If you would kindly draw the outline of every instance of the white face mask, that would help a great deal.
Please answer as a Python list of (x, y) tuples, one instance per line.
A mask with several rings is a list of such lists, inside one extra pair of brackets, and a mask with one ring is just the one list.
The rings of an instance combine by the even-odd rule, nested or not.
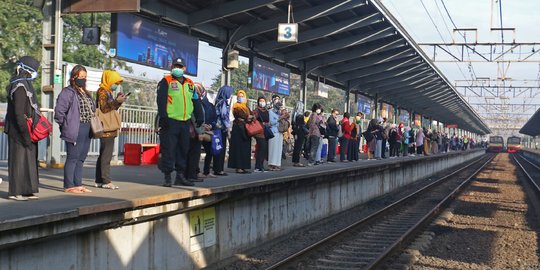
[(321, 112), (320, 108), (319, 110), (318, 108), (316, 111), (317, 114), (320, 114)]
[(259, 102), (259, 106), (263, 108), (266, 106), (266, 102)]

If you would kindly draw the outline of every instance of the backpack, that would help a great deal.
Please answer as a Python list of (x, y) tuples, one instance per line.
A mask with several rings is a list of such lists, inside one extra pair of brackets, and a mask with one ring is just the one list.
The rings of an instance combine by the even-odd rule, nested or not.
[(288, 120), (286, 119), (281, 119), (280, 121), (279, 119), (278, 126), (278, 132), (283, 133), (287, 131), (288, 131), (288, 129), (290, 125)]

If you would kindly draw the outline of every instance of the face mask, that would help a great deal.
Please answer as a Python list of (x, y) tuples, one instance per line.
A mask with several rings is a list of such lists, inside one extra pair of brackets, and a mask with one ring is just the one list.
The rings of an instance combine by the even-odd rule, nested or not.
[(282, 103), (281, 102), (277, 102), (273, 105), (277, 108), (278, 108), (282, 106)]
[(171, 72), (174, 77), (179, 78), (183, 76), (184, 72), (184, 70), (180, 68), (176, 68), (172, 69), (172, 72)]
[(37, 78), (38, 76), (38, 75), (37, 71), (33, 70), (32, 68), (21, 63), (20, 62), (18, 68), (22, 69), (29, 73), (30, 75), (30, 76), (29, 80), (33, 80)]
[(243, 97), (238, 97), (237, 99), (239, 103), (243, 103), (245, 100), (245, 98)]
[(319, 110), (318, 108), (316, 111), (317, 114), (320, 114), (321, 112), (320, 108)]
[(109, 88), (113, 91), (117, 90), (119, 85), (118, 84), (114, 84)]
[(262, 108), (264, 108), (266, 106), (266, 102), (259, 102), (259, 106)]
[(81, 79), (77, 78), (76, 80), (75, 78), (75, 85), (79, 86), (77, 87), (85, 88), (86, 84), (86, 79)]

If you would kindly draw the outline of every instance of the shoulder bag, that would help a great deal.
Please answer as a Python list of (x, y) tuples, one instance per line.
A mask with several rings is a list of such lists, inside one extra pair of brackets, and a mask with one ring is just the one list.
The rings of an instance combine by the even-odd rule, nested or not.
[[(108, 132), (115, 131), (119, 130), (121, 127), (121, 117), (118, 111), (114, 109), (113, 109), (106, 113), (102, 112), (101, 108), (99, 105), (99, 97), (98, 99), (97, 106), (98, 104), (97, 113), (97, 117), (101, 120), (103, 127), (104, 132)], [(112, 95), (109, 93), (106, 94), (110, 97), (108, 98), (112, 98)]]

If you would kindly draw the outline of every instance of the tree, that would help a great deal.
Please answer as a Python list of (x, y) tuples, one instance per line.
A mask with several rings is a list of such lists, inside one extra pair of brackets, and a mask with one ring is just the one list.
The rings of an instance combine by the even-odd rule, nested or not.
[[(3, 0), (0, 12), (0, 102), (6, 102), (7, 95), (6, 89), (15, 67), (15, 61), (22, 56), (29, 55), (41, 61), (41, 46), (42, 28), (40, 27), (42, 23), (42, 14), (40, 10), (31, 6), (33, 1), (31, 0)], [(40, 89), (39, 78), (34, 81), (34, 87), (39, 95)]]
[[(100, 69), (115, 69), (120, 68), (132, 72), (132, 69), (126, 65), (126, 62), (111, 58), (107, 54), (110, 44), (110, 35), (111, 13), (98, 13), (94, 15), (88, 14), (78, 14), (64, 15), (64, 31), (63, 40), (64, 44), (63, 49), (63, 59), (64, 61), (83, 65)], [(81, 43), (82, 39), (82, 28), (85, 26), (92, 26), (92, 20), (94, 25), (100, 27), (101, 31), (100, 45), (86, 45)]]

